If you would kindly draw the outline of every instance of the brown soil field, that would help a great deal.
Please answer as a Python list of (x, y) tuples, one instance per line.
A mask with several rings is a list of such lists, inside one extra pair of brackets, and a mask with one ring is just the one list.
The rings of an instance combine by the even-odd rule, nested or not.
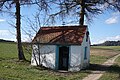
[(111, 57), (116, 55), (120, 52), (111, 50), (103, 49), (99, 49), (91, 48), (90, 53), (90, 55), (102, 56)]

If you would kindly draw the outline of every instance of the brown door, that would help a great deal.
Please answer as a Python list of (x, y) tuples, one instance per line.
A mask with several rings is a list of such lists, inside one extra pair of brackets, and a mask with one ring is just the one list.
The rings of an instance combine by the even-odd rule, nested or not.
[(61, 47), (59, 47), (59, 70), (68, 70), (68, 66), (69, 56), (69, 47), (63, 46)]

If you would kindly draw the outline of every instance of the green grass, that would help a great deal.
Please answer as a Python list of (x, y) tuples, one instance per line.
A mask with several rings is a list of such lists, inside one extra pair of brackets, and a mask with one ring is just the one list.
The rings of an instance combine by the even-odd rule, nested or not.
[(1, 76), (0, 74), (0, 79), (11, 80), (77, 80), (82, 78), (86, 76), (88, 76), (86, 75), (89, 74), (84, 71), (79, 72), (75, 73), (61, 73), (55, 72), (51, 70), (43, 70), (45, 69), (30, 66), (30, 64), (25, 62), (18, 62), (15, 60), (2, 60), (4, 61), (0, 61), (0, 72)]
[(90, 63), (93, 64), (101, 64), (105, 62), (108, 58), (109, 57), (103, 56), (99, 56), (94, 55), (90, 56)]
[[(61, 73), (50, 70), (45, 69), (31, 66), (29, 62), (19, 62), (17, 58), (17, 47), (15, 43), (0, 43), (0, 80), (78, 80), (83, 78), (89, 74), (90, 73), (89, 70), (84, 70), (79, 72), (73, 73), (74, 72), (70, 73), (71, 72), (67, 73)], [(25, 55), (28, 60), (30, 60), (30, 56), (25, 50)]]
[[(89, 74), (91, 70), (81, 70), (80, 72), (76, 72), (60, 73), (55, 71), (44, 69), (45, 68), (35, 67), (31, 66), (29, 62), (19, 62), (17, 56), (17, 48), (16, 43), (0, 43), (0, 80), (79, 80), (83, 78)], [(107, 60), (110, 56), (109, 57), (107, 56), (91, 55), (91, 60), (90, 58), (92, 64), (96, 63), (100, 64)], [(25, 57), (28, 59), (26, 60), (30, 60), (31, 56), (29, 55), (27, 51), (24, 51)], [(95, 53), (95, 54), (99, 54), (100, 52), (98, 51), (96, 52)], [(93, 46), (91, 50), (95, 51), (94, 50), (95, 46), (94, 48)], [(119, 60), (115, 60), (118, 62), (120, 62), (120, 59), (117, 59)], [(118, 76), (118, 74), (114, 74), (113, 76)], [(116, 50), (115, 46), (114, 49), (115, 50)], [(116, 49), (119, 50), (119, 49), (120, 48)], [(113, 50), (113, 47), (112, 48)]]
[[(107, 69), (105, 74), (104, 72), (104, 75), (98, 80), (119, 80), (120, 78), (120, 57), (118, 57), (115, 62), (115, 64), (108, 68), (108, 71)], [(120, 46), (92, 46), (93, 50), (94, 48), (97, 49), (110, 50), (111, 50), (115, 52), (120, 53)], [(100, 59), (103, 59), (101, 58), (100, 57), (99, 55), (99, 58)], [(96, 59), (97, 61), (98, 57), (96, 57)], [(105, 58), (104, 56), (103, 60)], [(94, 61), (93, 63), (95, 63)], [(92, 57), (93, 57), (93, 56), (92, 55)], [(109, 57), (108, 56), (108, 58), (109, 58)], [(92, 60), (93, 60), (93, 59), (92, 58)]]
[(98, 80), (119, 80), (120, 78), (120, 55), (116, 60), (115, 64), (110, 67), (106, 72), (107, 73), (103, 73), (105, 74)]
[[(0, 59), (12, 59), (16, 58), (14, 59), (18, 58), (17, 49), (17, 44), (12, 42), (2, 42), (4, 43), (0, 42)], [(30, 60), (30, 56), (31, 58), (30, 53), (29, 55), (25, 49), (24, 52), (24, 53), (27, 60)], [(24, 47), (23, 48), (24, 50)]]
[[(113, 65), (106, 70), (106, 74), (105, 72), (104, 75), (98, 80), (120, 80), (120, 55), (116, 60), (114, 65)], [(99, 49), (97, 50), (101, 49), (105, 51), (108, 50), (109, 52), (109, 50), (115, 52), (120, 53), (120, 46), (92, 46), (92, 49)], [(110, 58), (110, 56), (96, 56), (92, 55), (91, 57), (91, 61), (94, 65), (94, 63), (100, 64)], [(99, 53), (100, 53), (100, 52), (99, 51)], [(106, 53), (107, 52), (105, 52), (105, 53)]]
[(92, 45), (91, 50), (90, 54), (91, 52), (90, 59), (90, 63), (95, 64), (101, 64), (108, 60), (110, 58), (114, 56), (119, 53), (120, 49), (120, 46), (93, 46)]
[(15, 43), (8, 43), (10, 42), (6, 43), (5, 42), (3, 43), (0, 42), (0, 59), (6, 59), (17, 58), (17, 47)]

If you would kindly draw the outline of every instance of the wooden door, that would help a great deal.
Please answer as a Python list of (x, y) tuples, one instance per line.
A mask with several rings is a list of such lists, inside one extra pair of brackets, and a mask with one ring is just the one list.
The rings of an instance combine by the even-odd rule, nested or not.
[(61, 47), (59, 47), (59, 70), (68, 70), (68, 66), (69, 58), (69, 47), (63, 46)]

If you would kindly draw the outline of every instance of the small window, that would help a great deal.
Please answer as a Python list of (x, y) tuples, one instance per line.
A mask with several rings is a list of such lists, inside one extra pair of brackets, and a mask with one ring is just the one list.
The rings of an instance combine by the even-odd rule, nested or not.
[(87, 59), (87, 47), (85, 47), (84, 52), (84, 59)]
[(86, 42), (88, 42), (89, 35), (89, 31), (87, 31), (86, 34)]

